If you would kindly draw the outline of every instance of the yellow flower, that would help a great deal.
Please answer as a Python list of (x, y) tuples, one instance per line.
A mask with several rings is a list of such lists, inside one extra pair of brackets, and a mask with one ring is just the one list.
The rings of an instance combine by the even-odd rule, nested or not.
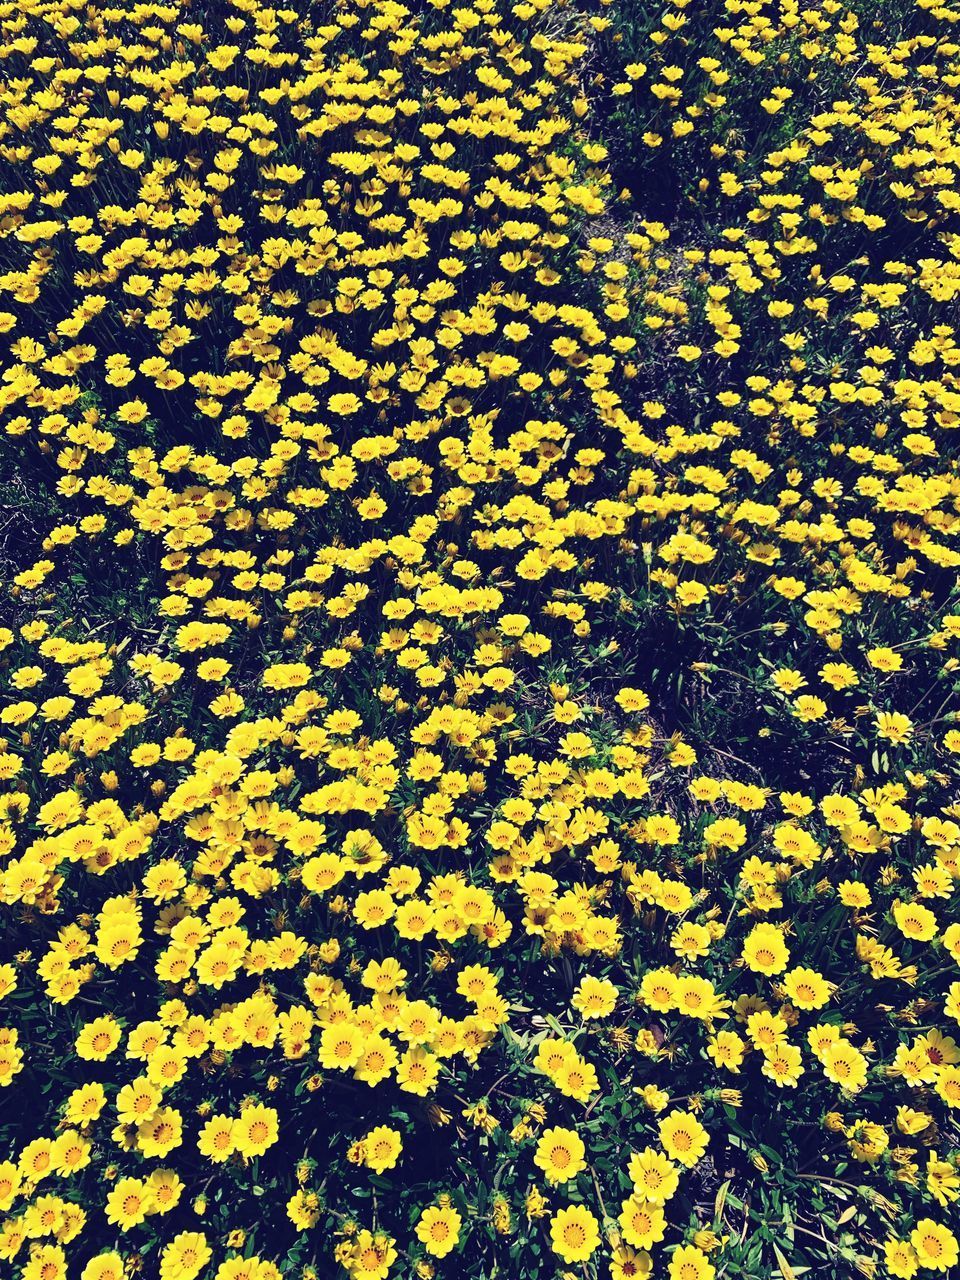
[(692, 1113), (678, 1110), (674, 1110), (657, 1122), (661, 1142), (668, 1157), (688, 1167), (695, 1165), (707, 1149), (709, 1138), (706, 1130)]
[(957, 1239), (949, 1228), (928, 1218), (921, 1218), (909, 1236), (920, 1267), (935, 1271), (947, 1271), (956, 1264), (960, 1256)]
[(78, 1056), (83, 1059), (93, 1061), (105, 1061), (119, 1044), (121, 1037), (120, 1027), (112, 1017), (106, 1015), (97, 1018), (83, 1026), (77, 1038), (76, 1049)]
[(380, 1125), (369, 1131), (362, 1140), (365, 1165), (378, 1174), (382, 1174), (387, 1170), (395, 1167), (402, 1149), (402, 1141), (399, 1133), (388, 1126)]
[(841, 1039), (827, 1045), (819, 1055), (825, 1076), (849, 1092), (856, 1092), (866, 1084), (868, 1063), (866, 1057), (848, 1042)]
[(160, 1280), (193, 1280), (204, 1268), (212, 1256), (212, 1251), (203, 1232), (181, 1231), (161, 1251), (159, 1268)]
[(544, 1130), (538, 1141), (533, 1162), (543, 1171), (547, 1181), (554, 1185), (565, 1183), (575, 1177), (582, 1169), (586, 1168), (585, 1149), (584, 1143), (575, 1131), (559, 1127)]
[(207, 1120), (200, 1130), (198, 1141), (199, 1152), (212, 1162), (219, 1163), (225, 1161), (231, 1156), (236, 1148), (234, 1133), (235, 1121), (231, 1116), (214, 1116)]
[(572, 998), (571, 1003), (581, 1014), (584, 1021), (604, 1017), (612, 1012), (616, 1004), (618, 993), (616, 986), (608, 980), (600, 980), (588, 975), (580, 983)]
[(889, 1274), (902, 1280), (909, 1280), (917, 1273), (919, 1266), (918, 1258), (912, 1244), (908, 1241), (902, 1241), (895, 1238), (889, 1238), (884, 1244), (884, 1255), (885, 1265)]
[(930, 909), (917, 902), (896, 901), (892, 908), (892, 914), (899, 930), (906, 937), (914, 940), (926, 942), (936, 937), (938, 932), (937, 918)]
[(451, 1207), (429, 1206), (421, 1215), (416, 1228), (416, 1234), (430, 1255), (440, 1258), (445, 1257), (459, 1242), (462, 1219), (459, 1213)]
[(348, 1022), (337, 1022), (325, 1028), (321, 1034), (318, 1060), (323, 1068), (333, 1070), (348, 1070), (357, 1066), (364, 1051), (365, 1037), (360, 1028)]
[(399, 1087), (406, 1092), (425, 1098), (434, 1088), (440, 1071), (440, 1060), (422, 1046), (415, 1046), (402, 1054), (396, 1067), (396, 1077)]
[(252, 1158), (263, 1154), (277, 1141), (279, 1133), (279, 1117), (276, 1109), (267, 1107), (260, 1103), (254, 1103), (243, 1109), (234, 1124), (232, 1135), (234, 1149), (245, 1158)]
[(666, 1230), (666, 1218), (660, 1205), (645, 1199), (636, 1192), (624, 1201), (618, 1219), (625, 1240), (633, 1247), (642, 1250), (647, 1250), (664, 1238)]
[(661, 1153), (647, 1146), (643, 1151), (632, 1154), (628, 1167), (628, 1175), (634, 1186), (635, 1194), (640, 1198), (656, 1205), (663, 1205), (674, 1195), (679, 1186), (679, 1172), (674, 1164)]
[(715, 1269), (710, 1263), (705, 1253), (694, 1245), (681, 1245), (674, 1252), (670, 1260), (668, 1270), (669, 1280), (713, 1280)]
[(774, 925), (764, 923), (754, 926), (744, 942), (741, 954), (745, 963), (752, 971), (771, 976), (783, 972), (789, 963), (790, 953), (785, 943), (782, 930)]
[(792, 1004), (801, 1010), (816, 1010), (828, 1003), (835, 987), (816, 971), (805, 966), (798, 966), (785, 973), (782, 980), (784, 989)]
[(123, 1231), (127, 1231), (143, 1222), (153, 1209), (154, 1201), (152, 1193), (144, 1182), (132, 1177), (126, 1177), (120, 1179), (106, 1197), (106, 1214), (108, 1222), (119, 1227)]
[(564, 1263), (571, 1264), (587, 1261), (594, 1253), (600, 1242), (598, 1223), (588, 1209), (580, 1205), (572, 1205), (561, 1209), (552, 1216), (550, 1224), (550, 1238), (552, 1251), (559, 1256)]

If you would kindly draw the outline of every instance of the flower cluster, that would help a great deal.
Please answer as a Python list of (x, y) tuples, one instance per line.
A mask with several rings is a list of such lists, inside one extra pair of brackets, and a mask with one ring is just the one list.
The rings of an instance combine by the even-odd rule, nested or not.
[(331, 3), (26, 1), (0, 4), (0, 485), (5, 508), (0, 669), (0, 1269), (19, 1280), (362, 1280), (568, 1276), (678, 1280), (960, 1276), (960, 403), (960, 11), (938, 0), (667, 0), (335, 0)]

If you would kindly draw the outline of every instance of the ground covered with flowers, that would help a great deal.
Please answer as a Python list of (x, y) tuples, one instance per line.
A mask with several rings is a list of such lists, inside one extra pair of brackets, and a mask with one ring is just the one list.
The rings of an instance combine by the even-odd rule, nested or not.
[(777, 1280), (960, 1276), (960, 43), (955, 0), (431, 0), (335, 0), (274, 8), (257, 0), (8, 0), (0, 6), (0, 665), (0, 1273), (18, 1280), (551, 1279)]

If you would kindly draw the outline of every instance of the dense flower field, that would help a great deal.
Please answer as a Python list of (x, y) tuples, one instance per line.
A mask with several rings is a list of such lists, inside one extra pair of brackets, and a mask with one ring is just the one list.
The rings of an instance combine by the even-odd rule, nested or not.
[(955, 0), (315, 0), (275, 8), (256, 0), (6, 0), (0, 6), (0, 664), (0, 1275), (18, 1280), (556, 1280), (828, 1280), (960, 1277), (960, 10)]

